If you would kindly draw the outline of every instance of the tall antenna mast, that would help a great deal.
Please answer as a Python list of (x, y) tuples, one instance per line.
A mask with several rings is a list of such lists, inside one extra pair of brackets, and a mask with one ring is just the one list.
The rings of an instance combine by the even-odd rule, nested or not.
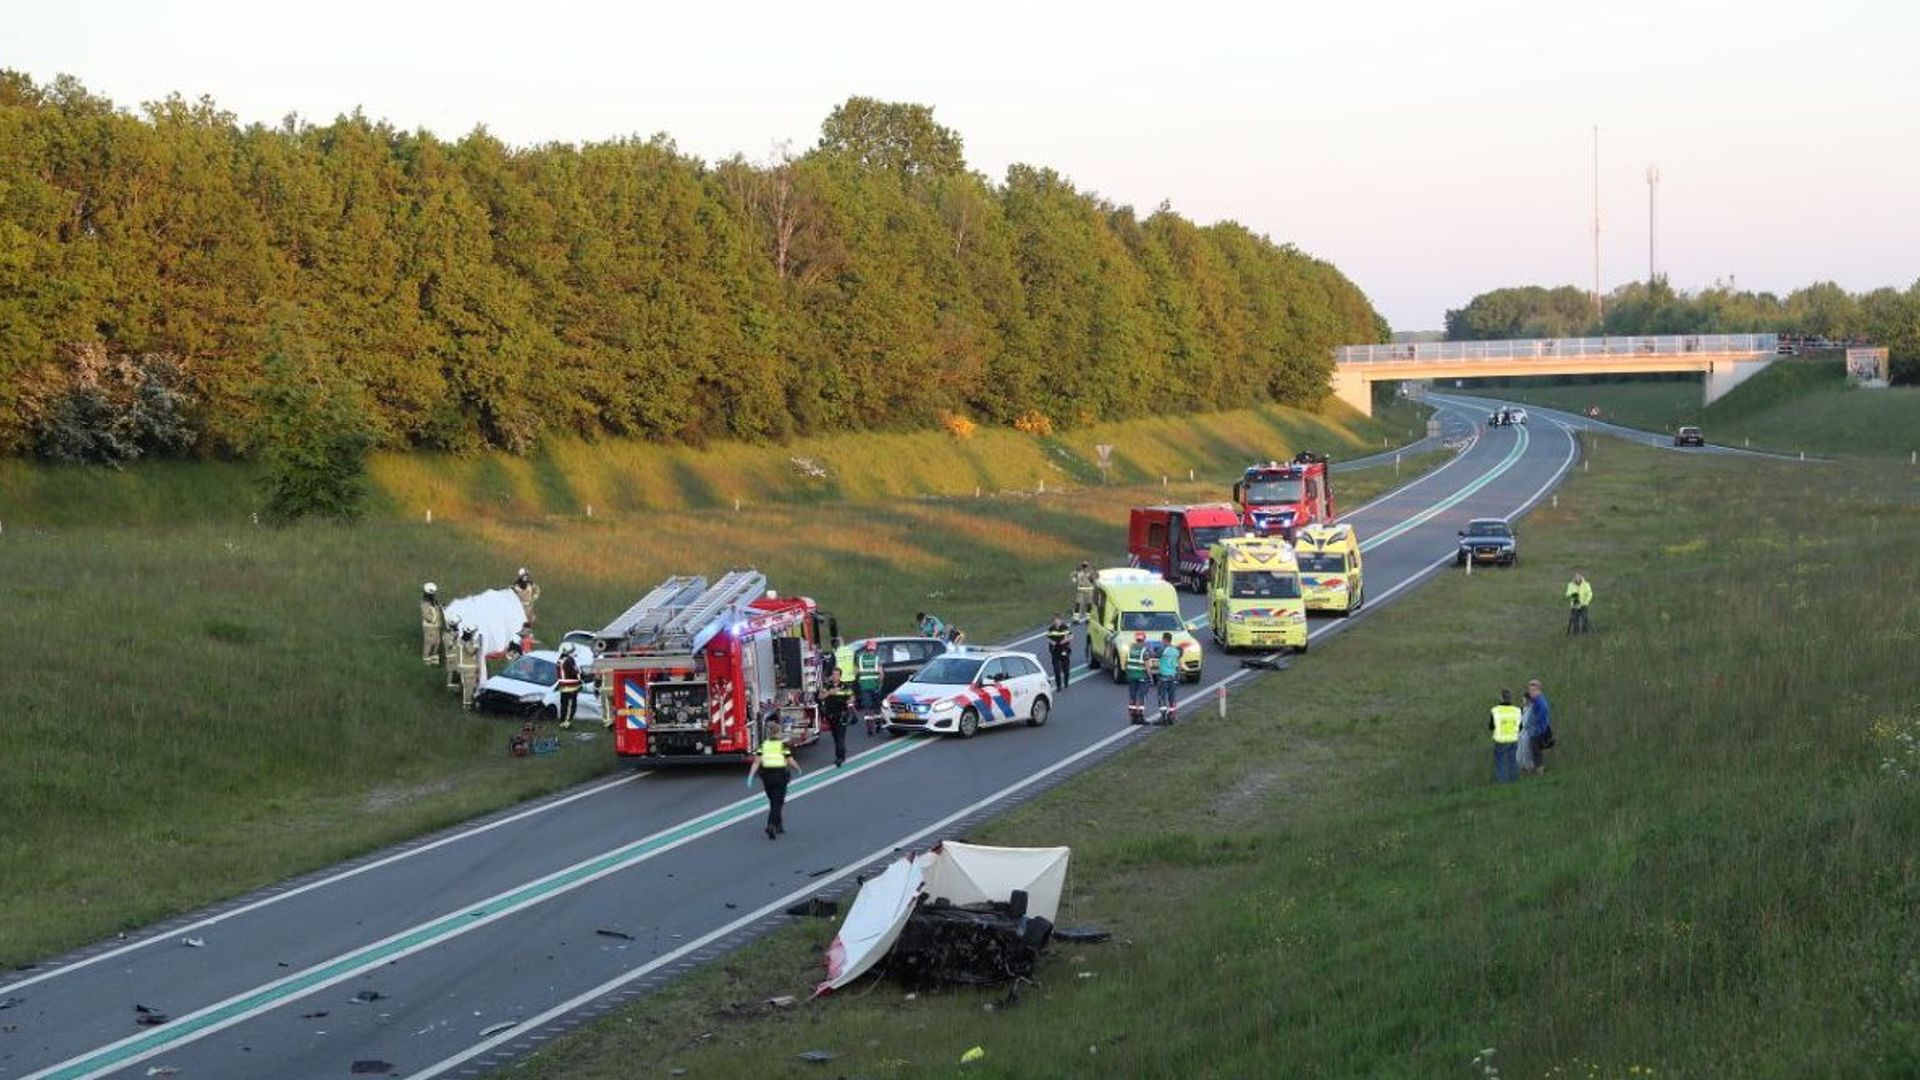
[(1651, 164), (1647, 167), (1646, 176), (1649, 189), (1649, 230), (1648, 234), (1649, 250), (1649, 286), (1658, 280), (1657, 265), (1657, 240), (1656, 223), (1657, 187), (1660, 181), (1660, 173), (1657, 165)]
[(1604, 311), (1600, 281), (1600, 235), (1601, 231), (1599, 181), (1599, 149), (1598, 128), (1596, 123), (1593, 127), (1593, 214), (1592, 223), (1593, 245), (1593, 302), (1596, 319), (1604, 318)]

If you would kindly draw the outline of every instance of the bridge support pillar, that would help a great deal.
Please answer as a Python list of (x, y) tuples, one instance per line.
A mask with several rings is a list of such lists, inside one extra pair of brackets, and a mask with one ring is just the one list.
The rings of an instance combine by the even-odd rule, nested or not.
[(1372, 397), (1370, 380), (1366, 379), (1360, 371), (1353, 366), (1337, 364), (1332, 375), (1331, 387), (1334, 397), (1351, 406), (1365, 416), (1371, 416)]
[(1709, 405), (1723, 397), (1735, 387), (1766, 368), (1773, 360), (1769, 358), (1735, 360), (1731, 359), (1715, 359), (1709, 367), (1703, 380), (1704, 396), (1703, 404)]

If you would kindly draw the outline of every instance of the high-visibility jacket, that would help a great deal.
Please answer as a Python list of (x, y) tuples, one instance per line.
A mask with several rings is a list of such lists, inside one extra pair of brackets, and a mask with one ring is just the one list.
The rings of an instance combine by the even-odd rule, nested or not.
[(1057, 626), (1051, 626), (1046, 630), (1046, 635), (1050, 648), (1055, 652), (1065, 652), (1071, 650), (1072, 629), (1064, 624)]
[(785, 769), (787, 765), (787, 745), (779, 738), (768, 738), (761, 743), (758, 752), (760, 768), (765, 769)]
[(421, 604), (421, 620), (424, 628), (436, 628), (442, 625), (443, 611), (437, 601), (430, 599), (422, 599)]
[(858, 650), (855, 657), (857, 686), (862, 690), (877, 690), (882, 686), (883, 675), (878, 655), (873, 650)]
[(1072, 582), (1077, 590), (1085, 592), (1091, 592), (1095, 585), (1096, 579), (1096, 573), (1092, 570), (1076, 570), (1072, 575)]
[(1128, 649), (1125, 661), (1125, 670), (1127, 682), (1138, 682), (1145, 681), (1147, 669), (1147, 647), (1143, 644), (1135, 644)]
[(558, 688), (561, 693), (577, 693), (581, 687), (581, 681), (578, 661), (572, 656), (564, 656), (560, 658), (559, 666)]
[(523, 583), (516, 581), (510, 588), (521, 602), (525, 611), (530, 614), (540, 595), (540, 586), (530, 580)]
[(1566, 587), (1565, 594), (1570, 606), (1575, 608), (1591, 606), (1593, 591), (1590, 581), (1582, 580), (1578, 582), (1569, 582)]
[(1521, 724), (1522, 713), (1519, 707), (1511, 705), (1496, 705), (1491, 710), (1491, 724), (1493, 740), (1496, 744), (1513, 744), (1518, 742)]

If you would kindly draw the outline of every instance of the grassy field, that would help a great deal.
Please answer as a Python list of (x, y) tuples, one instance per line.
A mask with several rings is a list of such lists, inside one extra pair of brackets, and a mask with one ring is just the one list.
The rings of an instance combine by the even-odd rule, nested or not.
[(1682, 424), (1702, 425), (1711, 441), (1790, 453), (1863, 455), (1906, 458), (1920, 447), (1920, 387), (1862, 391), (1847, 386), (1842, 360), (1793, 360), (1777, 362), (1712, 405), (1703, 408), (1698, 380), (1618, 382), (1542, 387), (1509, 387), (1498, 392), (1521, 400), (1579, 412), (1597, 403), (1607, 421), (1665, 433)]
[[(812, 985), (831, 923), (802, 922), (552, 1046), (514, 1071), (531, 1077), (720, 1076), (1495, 1076), (1530, 1077), (1914, 1076), (1920, 1069), (1920, 716), (1909, 667), (1920, 629), (1911, 538), (1920, 523), (1920, 485), (1904, 465), (1867, 461), (1811, 466), (1675, 455), (1613, 444), (1526, 525), (1528, 557), (1516, 571), (1444, 576), (1236, 697), (1226, 720), (1195, 718), (971, 836), (992, 843), (1072, 844), (1075, 853), (1063, 921), (1111, 927), (1113, 944), (1059, 947), (1014, 1008), (993, 992), (904, 993), (881, 981), (771, 1016), (755, 1002)], [(1499, 689), (1532, 677), (1546, 681), (1560, 744), (1546, 775), (1493, 787), (1485, 711)], [(1566, 639), (1559, 587), (1575, 565), (1596, 580), (1595, 636)], [(1651, 488), (1666, 493), (1657, 516), (1620, 513)], [(827, 1071), (794, 1060), (812, 1047), (841, 1054)], [(976, 1044), (988, 1055), (962, 1071), (955, 1063)]]
[[(668, 573), (756, 565), (781, 589), (804, 590), (837, 614), (849, 632), (902, 627), (920, 606), (939, 611), (981, 641), (1036, 621), (1036, 597), (1068, 595), (1066, 573), (1083, 556), (1123, 557), (1125, 507), (1158, 498), (1220, 499), (1230, 465), (1297, 446), (1288, 437), (1358, 455), (1384, 430), (1348, 419), (1332, 426), (1297, 414), (1251, 412), (1195, 421), (1206, 440), (1159, 449), (1163, 423), (1103, 435), (1131, 448), (1129, 477), (1196, 468), (1200, 482), (1103, 487), (1049, 483), (1047, 496), (960, 497), (828, 502), (766, 496), (741, 508), (573, 513), (552, 502), (511, 501), (469, 518), (377, 516), (354, 529), (312, 524), (278, 531), (247, 523), (245, 476), (233, 467), (165, 466), (119, 474), (6, 466), (0, 537), (0, 606), (23, 628), (0, 768), (0, 882), (0, 965), (30, 960), (608, 771), (615, 766), (604, 739), (569, 743), (548, 758), (508, 759), (506, 722), (468, 718), (418, 658), (417, 586), (431, 578), (451, 597), (505, 584), (518, 564), (531, 564), (543, 584), (542, 624), (549, 637), (574, 626), (593, 628)], [(1397, 481), (1390, 466), (1343, 477), (1340, 495), (1347, 506)], [(984, 487), (1013, 482), (1020, 461), (1041, 456), (1040, 439), (983, 466)], [(920, 436), (881, 436), (873, 458), (893, 469), (896, 445)], [(1335, 427), (1354, 437), (1330, 444)], [(387, 507), (408, 501), (388, 490)]]

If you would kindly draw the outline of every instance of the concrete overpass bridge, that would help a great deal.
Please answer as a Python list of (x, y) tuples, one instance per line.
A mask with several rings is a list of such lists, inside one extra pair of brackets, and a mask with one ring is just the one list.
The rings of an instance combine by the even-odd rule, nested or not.
[(1451, 379), (1505, 376), (1581, 375), (1698, 372), (1704, 373), (1704, 401), (1710, 404), (1778, 358), (1778, 334), (1684, 335), (1356, 345), (1336, 348), (1332, 387), (1336, 397), (1371, 416), (1371, 383), (1382, 381)]

